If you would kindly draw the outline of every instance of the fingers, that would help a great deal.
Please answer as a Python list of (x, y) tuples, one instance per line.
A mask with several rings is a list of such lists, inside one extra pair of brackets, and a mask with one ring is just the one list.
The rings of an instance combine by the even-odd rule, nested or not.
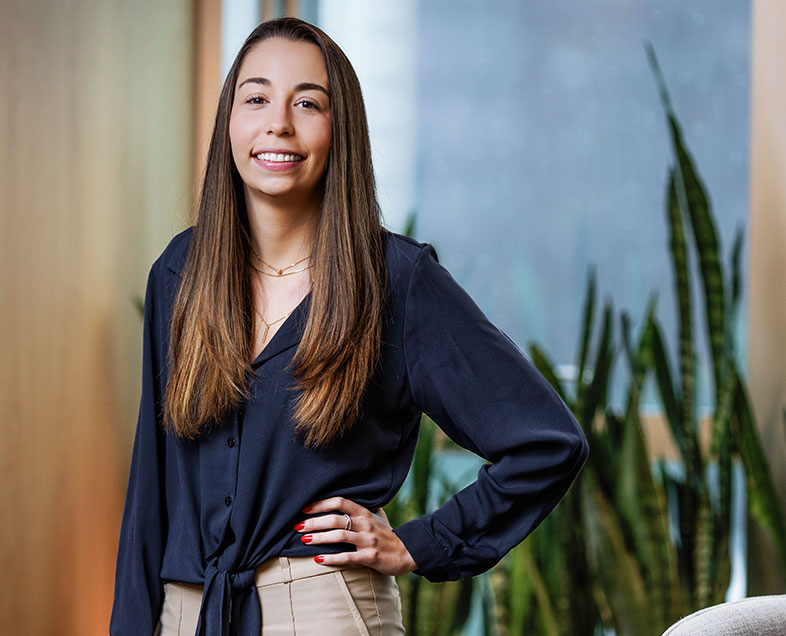
[(360, 515), (369, 514), (369, 511), (363, 506), (343, 497), (337, 496), (315, 502), (303, 509), (303, 512), (310, 514), (321, 512), (328, 512), (338, 510), (348, 513), (353, 516)]
[[(355, 550), (336, 553), (319, 554), (314, 557), (315, 562), (328, 565), (357, 564), (369, 566), (381, 572), (394, 575), (403, 574), (411, 571), (416, 567), (410, 556), (400, 539), (394, 533), (384, 509), (380, 507), (373, 512), (367, 508), (351, 500), (338, 496), (317, 501), (302, 509), (305, 514), (331, 513), (305, 519), (294, 526), (295, 530), (301, 533), (301, 542), (311, 545), (346, 543), (356, 546)], [(351, 515), (351, 530), (345, 530), (346, 518), (344, 514), (336, 514), (335, 510)]]
[[(294, 529), (303, 532), (339, 528), (344, 528), (346, 524), (346, 517), (343, 515), (337, 515), (325, 515), (306, 519), (296, 525)], [(351, 526), (357, 530), (361, 530), (360, 525), (354, 518)]]
[(354, 551), (350, 552), (344, 552), (332, 554), (325, 554), (316, 556), (314, 561), (326, 565), (341, 565), (355, 563), (366, 565), (368, 559), (359, 551)]
[(406, 550), (400, 555), (393, 555), (375, 546), (360, 548), (356, 551), (331, 554), (323, 554), (315, 556), (314, 560), (318, 563), (329, 565), (358, 564), (373, 568), (382, 573), (394, 576), (402, 575), (413, 571), (417, 566), (414, 561)]
[[(308, 518), (298, 523), (294, 526), (294, 530), (302, 533), (336, 529), (346, 529), (346, 517), (343, 515), (324, 515), (319, 517)], [(365, 517), (353, 517), (351, 520), (351, 530), (356, 532), (365, 531), (371, 531), (374, 527), (374, 521)]]
[(310, 545), (332, 543), (348, 543), (360, 546), (374, 546), (378, 541), (377, 536), (370, 533), (351, 531), (340, 529), (333, 530), (319, 532), (312, 534), (305, 534), (301, 537), (301, 541)]

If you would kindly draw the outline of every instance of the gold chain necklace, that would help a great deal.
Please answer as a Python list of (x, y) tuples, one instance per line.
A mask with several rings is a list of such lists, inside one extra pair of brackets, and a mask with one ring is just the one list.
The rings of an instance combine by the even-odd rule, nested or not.
[(280, 268), (275, 267), (265, 262), (252, 247), (251, 249), (254, 256), (264, 265), (273, 270), (274, 270), (275, 274), (270, 274), (272, 273), (262, 271), (252, 264), (255, 270), (265, 275), (279, 277), (299, 273), (311, 267), (312, 265), (306, 267), (295, 272), (283, 273), (288, 269), (292, 268), (310, 258), (311, 254), (287, 266)]
[[(266, 342), (270, 327), (275, 324), (287, 318), (299, 305), (302, 300), (285, 315), (271, 322), (267, 322), (257, 308), (256, 304), (252, 302), (254, 311), (259, 318), (265, 326), (262, 344), (264, 345)], [(259, 273), (265, 273), (258, 270), (252, 263), (252, 267)]]
[(252, 262), (251, 264), (252, 268), (260, 274), (275, 277), (280, 277), (292, 275), (305, 271), (311, 268), (314, 264), (310, 264), (304, 268), (289, 272), (284, 273), (283, 270), (291, 266), (277, 270), (277, 273), (273, 274), (259, 269)]
[(265, 329), (263, 335), (263, 344), (265, 344), (270, 327), (280, 321), (288, 317), (294, 310), (297, 306), (291, 310), (284, 316), (269, 323), (264, 319), (255, 306), (254, 305), (254, 310), (257, 315), (265, 326)]

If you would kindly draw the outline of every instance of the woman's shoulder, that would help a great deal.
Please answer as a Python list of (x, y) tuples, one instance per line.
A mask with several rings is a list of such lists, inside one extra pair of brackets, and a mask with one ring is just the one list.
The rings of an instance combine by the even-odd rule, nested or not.
[(421, 242), (409, 236), (397, 233), (386, 229), (385, 243), (386, 263), (388, 267), (389, 275), (409, 279), (417, 267), (419, 262), (425, 253), (438, 260), (434, 247), (429, 243)]
[(190, 242), (194, 227), (190, 226), (176, 234), (169, 242), (156, 261), (154, 267), (164, 268), (180, 276), (184, 266)]
[(455, 281), (449, 271), (440, 263), (437, 251), (431, 243), (419, 241), (411, 237), (386, 230), (387, 234), (385, 244), (388, 279), (396, 296), (407, 296), (415, 279), (433, 286), (440, 287), (446, 284), (454, 284)]

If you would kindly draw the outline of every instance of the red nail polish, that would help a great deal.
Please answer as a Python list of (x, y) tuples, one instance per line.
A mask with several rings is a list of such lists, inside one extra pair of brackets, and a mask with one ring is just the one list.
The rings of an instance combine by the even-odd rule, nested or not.
[(305, 523), (304, 522), (300, 522), (294, 526), (294, 529), (298, 531), (304, 529), (305, 525)]
[(308, 513), (311, 507), (310, 505), (302, 509), (302, 512), (307, 513)]
[(324, 561), (324, 557), (320, 555), (314, 557), (315, 562), (319, 563), (323, 563)]
[(312, 540), (312, 535), (305, 535), (301, 537), (301, 541), (305, 543), (310, 543)]

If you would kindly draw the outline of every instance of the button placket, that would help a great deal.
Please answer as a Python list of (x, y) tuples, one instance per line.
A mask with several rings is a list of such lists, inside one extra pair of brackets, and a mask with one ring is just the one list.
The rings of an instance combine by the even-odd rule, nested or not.
[(234, 496), (237, 492), (238, 486), (238, 479), (239, 447), (238, 443), (241, 418), (243, 414), (242, 408), (238, 408), (235, 412), (232, 422), (232, 428), (227, 432), (226, 444), (233, 456), (234, 461), (230, 460), (229, 465), (233, 468), (229, 477), (231, 485), (224, 499), (224, 503), (227, 508), (231, 508), (234, 500)]

